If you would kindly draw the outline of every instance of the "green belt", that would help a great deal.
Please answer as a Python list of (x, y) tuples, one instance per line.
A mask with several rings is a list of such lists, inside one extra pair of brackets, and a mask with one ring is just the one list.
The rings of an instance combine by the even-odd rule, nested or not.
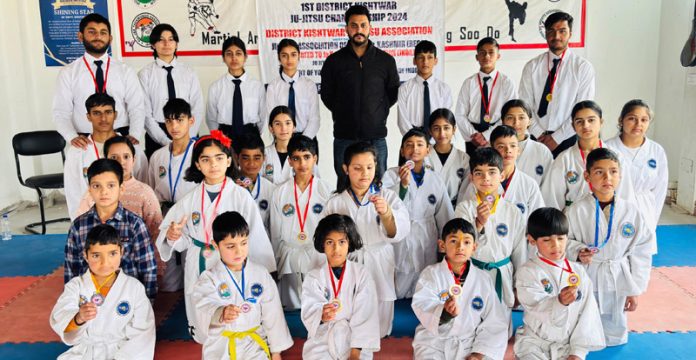
[(477, 267), (483, 270), (497, 270), (496, 274), (495, 283), (495, 290), (497, 294), (499, 300), (502, 301), (502, 279), (501, 272), (499, 268), (506, 265), (510, 262), (510, 257), (506, 257), (506, 258), (497, 262), (485, 262), (472, 258), (472, 263)]
[(206, 259), (203, 253), (206, 248), (211, 251), (215, 251), (215, 248), (211, 245), (210, 244), (206, 247), (206, 244), (194, 238), (191, 238), (193, 245), (194, 245), (200, 248), (199, 253), (199, 275), (204, 271), (206, 270)]
[(568, 206), (572, 205), (573, 201), (567, 200), (565, 202), (565, 207), (570, 207)]

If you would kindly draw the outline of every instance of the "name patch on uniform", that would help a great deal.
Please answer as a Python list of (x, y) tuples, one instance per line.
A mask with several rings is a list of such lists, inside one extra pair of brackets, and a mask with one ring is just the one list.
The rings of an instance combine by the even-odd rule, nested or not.
[(525, 205), (522, 203), (517, 203), (516, 205), (517, 207), (521, 212), (523, 214), (525, 213), (526, 209)]
[(166, 168), (163, 166), (159, 166), (158, 173), (158, 174), (161, 179), (162, 177), (166, 176)]
[(654, 159), (649, 159), (648, 162), (648, 166), (653, 169), (655, 169), (657, 165), (656, 160)]
[(457, 175), (460, 179), (464, 179), (463, 178), (465, 174), (465, 172), (464, 168), (460, 168), (458, 169), (457, 170)]
[(621, 233), (623, 237), (628, 238), (632, 237), (635, 233), (635, 227), (632, 223), (628, 222), (627, 222), (622, 225), (621, 229)]
[(578, 182), (579, 176), (577, 172), (573, 171), (568, 171), (566, 174), (566, 179), (569, 184), (574, 184)]
[(294, 214), (294, 207), (293, 205), (288, 203), (289, 204), (285, 204), (282, 208), (282, 212), (284, 216), (288, 217)]
[(262, 295), (263, 291), (264, 290), (262, 285), (259, 283), (254, 283), (251, 287), (251, 288), (250, 292), (253, 297), (258, 297)]
[(268, 209), (268, 201), (266, 200), (262, 200), (260, 201), (259, 202), (259, 208), (264, 211)]
[(218, 287), (218, 293), (221, 298), (225, 299), (230, 297), (231, 295), (230, 289), (227, 283), (221, 283)]
[(549, 294), (551, 294), (553, 290), (553, 288), (549, 280), (547, 279), (542, 279), (541, 282), (545, 292)]
[(506, 224), (500, 224), (496, 226), (496, 231), (499, 236), (506, 236), (508, 233), (508, 228)]
[(479, 311), (484, 307), (484, 303), (483, 299), (479, 296), (476, 296), (472, 301), (471, 305), (473, 309)]
[(265, 167), (265, 176), (267, 177), (272, 176), (274, 172), (274, 168), (272, 164), (267, 164)]
[(116, 310), (118, 315), (123, 316), (127, 315), (129, 313), (131, 308), (129, 302), (127, 301), (121, 301), (117, 306)]
[(436, 198), (434, 194), (430, 194), (428, 197), (428, 199), (429, 203), (433, 205), (435, 204), (437, 199)]
[(537, 165), (535, 169), (535, 173), (540, 176), (542, 176), (544, 172), (544, 167), (541, 165)]
[(193, 224), (194, 225), (198, 225), (200, 221), (200, 216), (201, 216), (200, 212), (196, 211), (194, 211), (191, 216), (191, 220)]
[(323, 211), (323, 207), (322, 205), (317, 203), (313, 207), (313, 211), (315, 214), (319, 214)]

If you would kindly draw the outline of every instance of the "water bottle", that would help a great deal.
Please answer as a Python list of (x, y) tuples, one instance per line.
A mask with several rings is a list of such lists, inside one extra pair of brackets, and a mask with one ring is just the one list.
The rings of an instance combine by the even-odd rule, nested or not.
[(2, 240), (6, 241), (12, 239), (12, 235), (10, 227), (9, 218), (9, 214), (5, 212), (2, 216), (1, 224), (2, 236)]

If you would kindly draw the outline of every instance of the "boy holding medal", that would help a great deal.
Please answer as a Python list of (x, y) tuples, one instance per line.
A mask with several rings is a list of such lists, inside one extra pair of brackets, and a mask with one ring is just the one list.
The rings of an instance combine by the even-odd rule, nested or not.
[(569, 233), (568, 258), (577, 259), (587, 266), (587, 271), (594, 284), (593, 291), (598, 303), (607, 346), (621, 345), (628, 341), (628, 333), (626, 312), (634, 311), (637, 307), (637, 297), (646, 291), (649, 282), (652, 259), (656, 243), (655, 234), (644, 219), (638, 206), (633, 202), (616, 195), (616, 190), (622, 180), (619, 158), (613, 151), (606, 148), (598, 148), (590, 152), (587, 156), (584, 178), (590, 185), (591, 193), (583, 196), (569, 207), (567, 213), (570, 224)]
[(278, 360), (281, 352), (291, 347), (293, 343), (283, 313), (275, 282), (266, 268), (248, 260), (249, 242), (260, 239), (249, 239), (250, 229), (244, 218), (240, 213), (232, 211), (223, 213), (216, 217), (212, 225), (213, 245), (220, 254), (220, 261), (201, 274), (193, 289), (192, 300), (195, 306), (197, 321), (197, 330), (205, 340), (202, 351), (202, 359), (219, 359), (228, 357), (239, 359), (256, 359), (267, 358)]
[(50, 322), (52, 328), (66, 345), (73, 346), (60, 358), (82, 358), (87, 354), (97, 354), (112, 359), (152, 359), (154, 355), (155, 339), (155, 322), (154, 313), (143, 286), (138, 280), (119, 270), (123, 249), (119, 232), (112, 225), (98, 224), (87, 233), (83, 255), (89, 266), (89, 270), (68, 282), (51, 313)]
[(280, 295), (285, 310), (299, 309), (301, 305), (302, 282), (306, 274), (321, 263), (322, 255), (314, 249), (311, 239), (314, 235), (314, 230), (320, 219), (327, 200), (331, 195), (331, 187), (312, 173), (317, 160), (317, 145), (313, 140), (303, 135), (298, 134), (292, 137), (288, 144), (288, 161), (294, 172), (294, 176), (277, 187), (273, 194), (271, 204), (271, 242), (274, 247), (278, 269)]
[(412, 307), (420, 323), (416, 329), (413, 344), (415, 359), (502, 359), (507, 345), (507, 333), (509, 318), (505, 307), (499, 300), (490, 278), (485, 271), (473, 266), (471, 258), (477, 247), (475, 239), (476, 231), (472, 224), (462, 218), (455, 218), (445, 224), (438, 245), (440, 252), (445, 252), (445, 258), (439, 263), (425, 267), (418, 280), (412, 303)]
[(524, 325), (517, 330), (515, 337), (514, 353), (520, 359), (560, 359), (579, 360), (584, 359), (588, 352), (600, 350), (606, 346), (598, 308), (594, 296), (590, 295), (593, 288), (592, 282), (584, 267), (577, 263), (569, 261), (565, 256), (569, 227), (568, 218), (559, 210), (548, 206), (533, 211), (528, 220), (527, 239), (536, 250), (536, 254), (518, 270), (516, 278), (517, 297), (524, 308)]

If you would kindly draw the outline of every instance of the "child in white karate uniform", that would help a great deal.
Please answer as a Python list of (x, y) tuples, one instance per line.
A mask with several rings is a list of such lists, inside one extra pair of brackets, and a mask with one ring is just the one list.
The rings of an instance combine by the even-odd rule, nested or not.
[(448, 109), (442, 108), (436, 110), (431, 114), (429, 131), (435, 142), (433, 146), (434, 151), (430, 151), (425, 160), (426, 167), (430, 167), (434, 171), (439, 174), (447, 187), (447, 191), (453, 206), (456, 206), (458, 193), (461, 188), (466, 188), (469, 183), (469, 156), (463, 151), (455, 147), (452, 143), (453, 136), (457, 130), (454, 114)]
[(388, 188), (397, 193), (408, 209), (412, 226), (409, 235), (402, 241), (393, 245), (396, 263), (396, 272), (395, 285), (397, 298), (411, 298), (419, 275), (424, 268), (437, 262), (437, 244), (436, 239), (445, 223), (453, 217), (453, 210), (446, 187), (440, 176), (424, 166), (424, 160), (430, 150), (430, 136), (421, 128), (412, 128), (403, 137), (400, 151), (399, 166), (386, 171), (383, 177), (383, 187)]
[(297, 134), (290, 141), (288, 145), (288, 160), (294, 172), (294, 177), (279, 185), (273, 194), (271, 204), (271, 241), (274, 247), (278, 268), (280, 294), (283, 305), (286, 310), (300, 309), (301, 303), (302, 282), (306, 274), (321, 263), (323, 257), (314, 248), (311, 242), (315, 228), (322, 217), (322, 212), (331, 193), (331, 186), (315, 176), (312, 172), (317, 160), (317, 150), (316, 143), (311, 139), (303, 135)]
[(517, 296), (524, 309), (524, 325), (517, 330), (515, 337), (514, 353), (518, 359), (556, 359), (583, 360), (589, 351), (597, 351), (606, 347), (599, 312), (595, 298), (591, 294), (593, 290), (592, 282), (584, 267), (580, 264), (569, 260), (566, 256), (569, 226), (568, 219), (559, 209), (545, 207), (533, 211), (528, 220), (527, 238), (533, 247), (534, 253), (529, 261), (518, 270), (516, 280)]
[(499, 300), (490, 278), (486, 272), (472, 265), (470, 259), (477, 246), (475, 239), (476, 231), (472, 224), (460, 217), (449, 221), (444, 227), (438, 243), (439, 250), (446, 255), (440, 263), (428, 266), (420, 275), (412, 303), (413, 310), (420, 323), (417, 327), (413, 342), (414, 358), (426, 360), (441, 359), (468, 359), (502, 359), (507, 345), (507, 334), (509, 318), (506, 314), (505, 307)]
[(198, 330), (206, 340), (203, 344), (202, 359), (281, 359), (280, 353), (291, 347), (293, 343), (282, 309), (275, 282), (265, 267), (257, 264), (247, 258), (249, 251), (249, 243), (259, 239), (250, 238), (250, 228), (240, 213), (232, 211), (223, 213), (216, 217), (212, 225), (213, 245), (220, 254), (220, 258), (212, 267), (201, 274), (192, 290), (192, 297), (198, 321)]
[(378, 311), (380, 322), (380, 338), (391, 333), (392, 323), (394, 314), (395, 286), (394, 282), (396, 261), (392, 244), (403, 240), (410, 231), (410, 224), (408, 210), (395, 192), (389, 189), (379, 189), (380, 180), (376, 178), (377, 150), (367, 142), (357, 142), (345, 149), (343, 161), (343, 170), (345, 174), (336, 192), (328, 201), (324, 211), (324, 215), (336, 213), (350, 216), (355, 222), (361, 237), (364, 241), (363, 248), (352, 253), (349, 257), (352, 261), (364, 265), (373, 278), (377, 287)]
[(236, 153), (240, 171), (240, 177), (235, 180), (236, 184), (248, 190), (254, 200), (258, 206), (259, 211), (263, 219), (264, 226), (270, 238), (270, 219), (272, 195), (276, 187), (273, 183), (261, 175), (262, 166), (265, 160), (263, 139), (257, 134), (250, 132), (239, 137), (233, 145)]
[(269, 272), (275, 271), (276, 267), (272, 248), (266, 232), (257, 206), (247, 190), (235, 184), (232, 179), (236, 177), (236, 164), (232, 165), (233, 155), (230, 146), (230, 139), (217, 130), (213, 130), (210, 135), (201, 137), (194, 145), (191, 166), (187, 172), (186, 179), (200, 184), (180, 200), (170, 209), (162, 223), (159, 236), (156, 243), (163, 261), (169, 261), (174, 252), (186, 251), (185, 274), (185, 296), (187, 316), (192, 337), (201, 344), (205, 340), (201, 332), (196, 331), (196, 316), (191, 299), (193, 286), (201, 273), (219, 262), (219, 254), (212, 244), (211, 225), (217, 214), (227, 211), (237, 211), (245, 217), (250, 229), (250, 258)]
[(553, 163), (553, 156), (548, 147), (541, 143), (531, 139), (528, 130), (532, 116), (532, 109), (522, 100), (516, 98), (505, 103), (501, 110), (502, 123), (515, 129), (517, 136), (520, 150), (520, 154), (517, 159), (516, 163), (516, 167), (536, 181), (539, 186)]
[(628, 339), (627, 313), (636, 310), (638, 297), (647, 290), (656, 240), (650, 225), (645, 221), (640, 209), (635, 203), (617, 196), (616, 190), (623, 180), (619, 158), (611, 149), (599, 148), (589, 153), (587, 157), (587, 168), (583, 178), (591, 185), (592, 193), (585, 195), (568, 208), (567, 213), (570, 224), (568, 254), (569, 259), (577, 259), (587, 266), (587, 271), (594, 285), (593, 291), (598, 303), (607, 346), (624, 345)]
[(346, 258), (348, 254), (361, 248), (362, 242), (355, 224), (349, 215), (330, 214), (320, 221), (314, 234), (314, 249), (326, 255), (319, 265), (308, 273), (302, 285), (302, 305), (301, 318), (308, 331), (308, 338), (303, 347), (303, 359), (311, 360), (328, 359), (334, 360), (353, 359), (373, 359), (372, 353), (380, 350), (378, 303), (374, 281), (365, 267)]
[(90, 269), (80, 276), (74, 278), (66, 284), (51, 313), (50, 324), (53, 329), (70, 349), (57, 358), (62, 360), (103, 358), (108, 359), (131, 359), (142, 360), (153, 359), (155, 344), (155, 319), (153, 309), (142, 284), (119, 269), (123, 248), (118, 231), (110, 225), (100, 224), (91, 229), (87, 234), (84, 255)]

